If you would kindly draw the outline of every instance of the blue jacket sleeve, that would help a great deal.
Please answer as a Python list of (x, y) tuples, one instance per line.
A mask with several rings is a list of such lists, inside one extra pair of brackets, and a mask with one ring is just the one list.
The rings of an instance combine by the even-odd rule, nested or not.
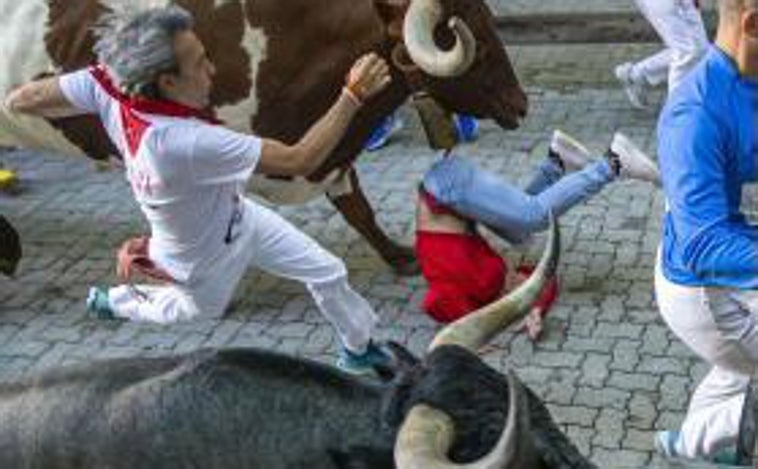
[(726, 127), (701, 108), (696, 110), (690, 108), (671, 113), (658, 129), (659, 157), (664, 188), (676, 240), (676, 249), (684, 266), (707, 285), (736, 288), (758, 288), (758, 233), (755, 227), (748, 224), (739, 212), (739, 182), (734, 175), (737, 162), (736, 148), (730, 148)]

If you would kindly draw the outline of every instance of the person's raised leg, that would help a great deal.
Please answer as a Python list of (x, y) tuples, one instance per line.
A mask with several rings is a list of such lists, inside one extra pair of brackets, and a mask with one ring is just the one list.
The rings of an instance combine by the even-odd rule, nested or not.
[(556, 182), (567, 173), (582, 169), (593, 161), (591, 153), (580, 141), (560, 130), (555, 130), (552, 134), (546, 158), (538, 166), (524, 189), (527, 194), (534, 195), (538, 194)]

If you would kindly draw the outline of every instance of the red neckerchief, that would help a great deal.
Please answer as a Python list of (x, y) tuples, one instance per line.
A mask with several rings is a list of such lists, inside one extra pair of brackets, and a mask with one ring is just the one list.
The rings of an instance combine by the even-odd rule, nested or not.
[(130, 155), (134, 158), (145, 131), (150, 127), (150, 122), (140, 117), (135, 111), (148, 114), (187, 118), (197, 118), (212, 124), (221, 124), (221, 121), (216, 118), (212, 111), (200, 110), (169, 100), (158, 100), (141, 97), (130, 97), (121, 92), (116, 86), (102, 65), (94, 65), (89, 70), (94, 78), (110, 96), (119, 102), (122, 122)]

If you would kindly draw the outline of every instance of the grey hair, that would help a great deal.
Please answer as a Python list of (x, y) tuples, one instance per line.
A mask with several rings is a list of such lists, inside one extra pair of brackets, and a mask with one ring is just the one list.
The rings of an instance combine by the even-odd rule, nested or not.
[(160, 97), (156, 81), (160, 73), (177, 72), (178, 66), (174, 49), (174, 37), (176, 33), (191, 29), (193, 25), (193, 18), (187, 10), (175, 5), (169, 7), (137, 11), (115, 11), (104, 16), (102, 21), (93, 30), (97, 39), (94, 49), (100, 63), (104, 64), (109, 70), (118, 87), (127, 95), (141, 95), (152, 98)]

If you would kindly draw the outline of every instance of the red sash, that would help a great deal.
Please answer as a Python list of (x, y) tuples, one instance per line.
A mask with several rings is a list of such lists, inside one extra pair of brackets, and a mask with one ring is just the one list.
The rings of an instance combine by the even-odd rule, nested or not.
[(163, 99), (156, 100), (138, 96), (127, 96), (118, 89), (103, 65), (95, 65), (89, 69), (93, 77), (109, 95), (120, 103), (120, 113), (127, 143), (131, 157), (135, 156), (142, 138), (150, 123), (139, 116), (137, 112), (173, 117), (198, 118), (212, 124), (221, 124), (212, 111), (196, 109), (174, 101)]
[[(221, 124), (212, 111), (196, 109), (170, 100), (157, 100), (136, 96), (127, 96), (119, 90), (109, 75), (104, 66), (96, 65), (89, 69), (90, 73), (107, 94), (119, 102), (120, 114), (130, 157), (135, 157), (143, 136), (151, 123), (138, 115), (140, 113), (186, 118), (198, 118), (212, 124)], [(122, 244), (117, 253), (117, 275), (121, 281), (128, 282), (135, 271), (160, 282), (174, 282), (173, 277), (167, 272), (156, 265), (149, 257), (149, 237), (141, 236), (127, 240)]]

